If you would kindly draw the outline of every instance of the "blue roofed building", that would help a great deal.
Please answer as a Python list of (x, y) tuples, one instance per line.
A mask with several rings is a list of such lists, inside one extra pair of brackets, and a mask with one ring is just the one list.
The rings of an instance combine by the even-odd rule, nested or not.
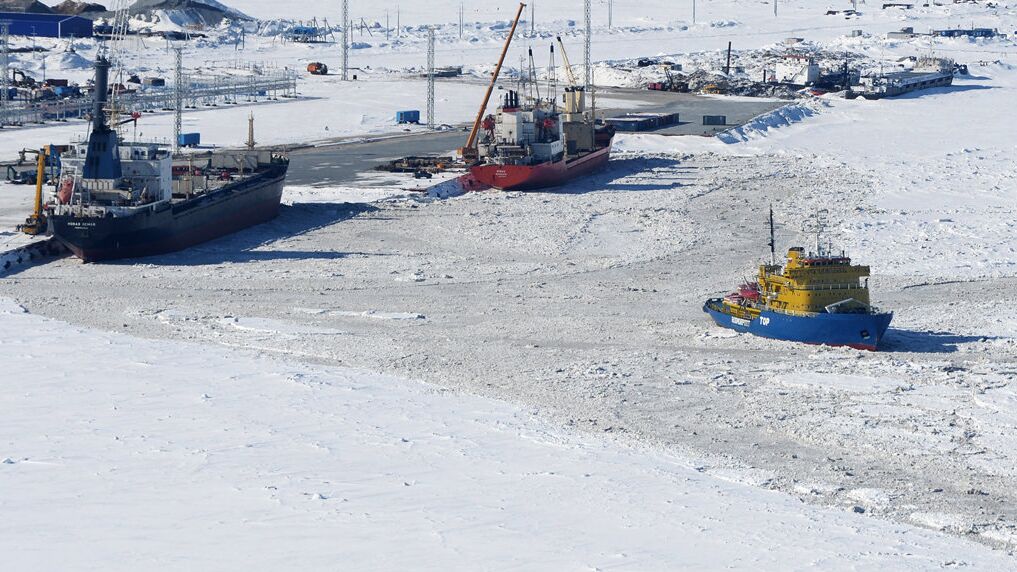
[(83, 17), (59, 14), (0, 12), (0, 22), (8, 22), (10, 34), (18, 36), (30, 36), (60, 38), (80, 38), (93, 36), (93, 21)]

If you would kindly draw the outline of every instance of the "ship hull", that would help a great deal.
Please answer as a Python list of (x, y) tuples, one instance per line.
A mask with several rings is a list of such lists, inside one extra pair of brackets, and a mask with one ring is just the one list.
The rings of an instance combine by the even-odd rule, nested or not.
[(543, 189), (562, 185), (570, 181), (593, 173), (605, 167), (610, 157), (611, 143), (588, 154), (568, 160), (564, 159), (553, 162), (547, 162), (535, 165), (509, 165), (491, 164), (471, 167), (471, 177), (486, 186), (508, 191), (529, 191)]
[(757, 318), (750, 320), (741, 319), (722, 311), (723, 303), (719, 298), (707, 302), (704, 306), (704, 312), (708, 313), (717, 325), (737, 331), (767, 338), (820, 345), (843, 346), (872, 351), (877, 350), (893, 317), (893, 313), (865, 314), (831, 314), (823, 313), (807, 316), (798, 316), (767, 310), (763, 310)]
[(125, 217), (88, 218), (62, 215), (49, 217), (49, 232), (76, 256), (87, 262), (92, 262), (157, 255), (178, 251), (270, 220), (278, 215), (287, 164), (273, 165), (247, 179), (172, 205), (163, 203)]

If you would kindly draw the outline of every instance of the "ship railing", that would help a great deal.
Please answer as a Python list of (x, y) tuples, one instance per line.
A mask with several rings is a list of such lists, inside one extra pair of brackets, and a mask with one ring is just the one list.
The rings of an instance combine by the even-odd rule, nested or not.
[(787, 286), (787, 290), (816, 291), (852, 290), (863, 290), (868, 287), (858, 284), (819, 284), (817, 285), (795, 286)]

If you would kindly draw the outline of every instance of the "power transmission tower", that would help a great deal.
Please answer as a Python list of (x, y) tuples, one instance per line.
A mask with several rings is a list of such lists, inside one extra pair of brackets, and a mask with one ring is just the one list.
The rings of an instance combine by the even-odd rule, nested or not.
[(350, 45), (349, 40), (349, 29), (350, 25), (348, 0), (342, 0), (342, 13), (343, 23), (342, 46), (342, 80), (347, 81), (349, 77), (348, 71), (349, 57), (349, 49)]
[(428, 129), (435, 129), (435, 36), (434, 27), (428, 27), (428, 40), (427, 63), (428, 70), (427, 75), (427, 103), (426, 112)]
[(594, 122), (596, 121), (596, 113), (591, 53), (592, 33), (592, 19), (591, 0), (585, 0), (585, 74), (585, 86), (586, 96), (590, 99), (591, 105), (591, 116)]
[(0, 24), (0, 41), (2, 41), (2, 53), (0, 53), (0, 71), (3, 75), (2, 82), (0, 82), (0, 89), (2, 89), (2, 94), (0, 94), (0, 127), (7, 125), (9, 117), (10, 101), (9, 93), (10, 89), (10, 77), (9, 28), (9, 21), (2, 21)]
[(178, 152), (180, 147), (180, 137), (182, 130), (182, 114), (185, 91), (182, 61), (182, 47), (175, 47), (175, 82), (174, 135), (172, 147), (174, 153)]

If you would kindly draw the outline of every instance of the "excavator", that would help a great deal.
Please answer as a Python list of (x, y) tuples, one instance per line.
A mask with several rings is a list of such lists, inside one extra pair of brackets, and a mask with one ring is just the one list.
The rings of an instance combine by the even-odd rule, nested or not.
[(50, 156), (50, 147), (46, 146), (39, 150), (26, 150), (25, 153), (35, 153), (37, 156), (37, 173), (34, 206), (33, 213), (26, 219), (26, 223), (18, 226), (18, 230), (26, 234), (34, 236), (45, 232), (47, 225), (46, 217), (43, 211), (43, 187), (45, 180), (45, 171), (48, 157)]

